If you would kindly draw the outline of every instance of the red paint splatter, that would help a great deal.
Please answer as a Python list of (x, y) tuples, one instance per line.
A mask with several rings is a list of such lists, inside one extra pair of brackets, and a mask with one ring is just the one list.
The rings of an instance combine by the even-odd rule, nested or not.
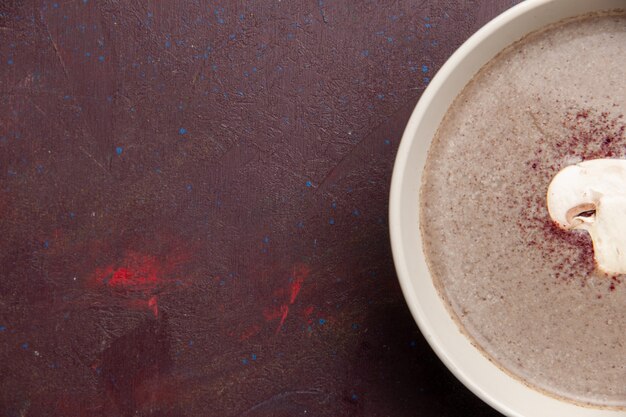
[(108, 285), (114, 287), (127, 287), (140, 288), (152, 286), (157, 283), (157, 279), (155, 271), (151, 269), (144, 272), (140, 270), (134, 271), (124, 267), (120, 267), (114, 272), (111, 279), (108, 281)]
[(98, 268), (94, 273), (92, 282), (107, 287), (118, 290), (149, 292), (162, 285), (176, 281), (176, 278), (172, 276), (176, 270), (188, 257), (180, 255), (174, 256), (167, 256), (162, 259), (157, 258), (156, 256), (146, 255), (132, 251), (128, 251), (121, 262), (115, 263), (102, 268)]
[(288, 315), (289, 311), (289, 306), (285, 304), (281, 305), (280, 309), (281, 313), (281, 319), (278, 327), (277, 328), (275, 333), (278, 334), (282, 328), (283, 325)]
[(287, 317), (289, 313), (289, 306), (295, 303), (296, 299), (302, 288), (304, 281), (310, 273), (310, 268), (303, 264), (296, 264), (293, 268), (292, 277), (292, 281), (290, 287), (290, 296), (288, 304), (284, 304), (280, 306), (280, 315), (281, 319), (275, 333), (278, 334), (282, 328)]
[[(290, 312), (297, 311), (300, 307), (295, 305), (298, 297), (301, 293), (305, 282), (310, 274), (310, 269), (307, 265), (298, 263), (292, 266), (288, 284), (271, 290), (271, 296), (274, 301), (272, 304), (261, 309), (262, 320), (270, 325), (275, 325), (273, 333), (277, 334), (281, 331), (289, 316)], [(263, 328), (262, 322), (259, 322), (251, 324), (243, 330), (234, 330), (230, 336), (238, 337), (240, 341), (244, 341), (258, 334)], [(312, 314), (314, 307), (310, 306), (303, 311), (308, 317)]]
[(303, 278), (299, 278), (294, 280), (294, 281), (291, 285), (290, 299), (289, 303), (292, 304), (294, 303), (301, 289), (303, 281)]
[(309, 317), (314, 311), (314, 306), (308, 306), (304, 311), (304, 315), (305, 317)]
[(110, 288), (122, 290), (149, 290), (154, 288), (159, 282), (157, 275), (161, 272), (157, 260), (153, 257), (139, 254), (134, 252), (129, 252), (121, 263), (109, 265), (104, 268), (97, 269), (94, 275), (97, 283)]
[(179, 269), (190, 256), (183, 253), (169, 254), (161, 258), (128, 250), (121, 261), (96, 269), (87, 284), (99, 289), (105, 288), (111, 290), (113, 295), (122, 296), (126, 299), (130, 297), (132, 299), (124, 302), (126, 307), (149, 311), (157, 318), (159, 314), (159, 310), (157, 293), (161, 293), (174, 285), (182, 284), (181, 280), (177, 278), (176, 273)]
[(158, 301), (157, 296), (152, 296), (148, 301), (148, 307), (150, 308), (153, 313), (154, 317), (158, 317)]

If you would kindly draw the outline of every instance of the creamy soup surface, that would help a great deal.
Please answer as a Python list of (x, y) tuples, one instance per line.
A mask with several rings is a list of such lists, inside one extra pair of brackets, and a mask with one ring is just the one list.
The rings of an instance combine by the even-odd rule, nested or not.
[(615, 13), (585, 16), (563, 22), (530, 35), (503, 51), (480, 71), (456, 99), (441, 124), (429, 152), (421, 191), (420, 220), (425, 253), (435, 283), (463, 332), (502, 369), (539, 390), (580, 404), (626, 407), (626, 276), (605, 276), (595, 269), (591, 241), (585, 231), (564, 231), (553, 225), (546, 207), (546, 191), (551, 180), (561, 168), (586, 159), (626, 157), (626, 13)]

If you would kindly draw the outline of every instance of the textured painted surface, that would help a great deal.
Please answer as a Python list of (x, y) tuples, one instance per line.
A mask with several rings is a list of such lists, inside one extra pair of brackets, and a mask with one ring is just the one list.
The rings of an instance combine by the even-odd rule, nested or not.
[(340, 416), (490, 416), (497, 415), (460, 385), (439, 362), (414, 326), (397, 284), (388, 243), (387, 193), (395, 151), (409, 114), (430, 78), (461, 42), (490, 18), (513, 4), (509, 1), (389, 1), (352, 3), (325, 0), (240, 2), (168, 1), (5, 1), (0, 2), (0, 412), (4, 416)]

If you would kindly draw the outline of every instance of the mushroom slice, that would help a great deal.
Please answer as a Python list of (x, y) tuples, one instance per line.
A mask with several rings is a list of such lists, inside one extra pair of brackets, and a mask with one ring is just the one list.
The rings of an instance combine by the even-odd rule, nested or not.
[(572, 229), (577, 227), (583, 223), (590, 223), (594, 221), (596, 212), (596, 205), (592, 203), (583, 203), (569, 209), (566, 213), (567, 228)]
[(594, 256), (599, 269), (610, 274), (619, 274), (626, 273), (626, 160), (610, 159), (597, 159), (582, 162), (566, 167), (556, 174), (548, 188), (547, 203), (549, 213), (553, 221), (562, 228), (569, 230), (574, 229), (587, 230), (593, 242)]

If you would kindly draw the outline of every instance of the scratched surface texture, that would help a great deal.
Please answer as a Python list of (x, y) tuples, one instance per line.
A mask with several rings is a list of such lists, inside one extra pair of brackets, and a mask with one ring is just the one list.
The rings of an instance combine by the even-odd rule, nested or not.
[(430, 350), (411, 318), (397, 283), (388, 242), (387, 197), (394, 156), (406, 121), (429, 80), (455, 48), (484, 23), (514, 3), (502, 0), (461, 1), (411, 0), (347, 2), (334, 0), (262, 1), (0, 0), (0, 416), (166, 416), (497, 416), (454, 379)]

